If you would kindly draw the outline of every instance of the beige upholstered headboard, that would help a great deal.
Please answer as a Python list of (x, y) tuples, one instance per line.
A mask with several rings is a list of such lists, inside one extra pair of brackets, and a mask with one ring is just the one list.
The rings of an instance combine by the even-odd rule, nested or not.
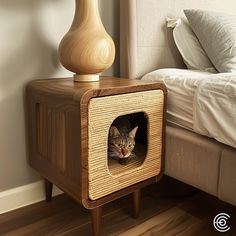
[(159, 68), (185, 68), (182, 59), (175, 46), (174, 43), (171, 29), (167, 29), (166, 24), (166, 17), (183, 17), (183, 9), (204, 9), (232, 13), (236, 13), (236, 4), (235, 0), (121, 0), (121, 11), (120, 23), (121, 27), (120, 34), (121, 38), (120, 39), (120, 60), (121, 76), (132, 78), (139, 78), (146, 73)]

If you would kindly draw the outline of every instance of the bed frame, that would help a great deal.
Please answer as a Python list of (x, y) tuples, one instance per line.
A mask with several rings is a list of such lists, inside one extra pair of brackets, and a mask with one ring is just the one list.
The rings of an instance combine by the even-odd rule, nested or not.
[[(151, 71), (161, 68), (185, 68), (181, 57), (174, 43), (172, 35), (171, 29), (167, 29), (165, 21), (167, 17), (184, 17), (183, 13), (183, 9), (195, 8), (219, 11), (229, 13), (236, 14), (236, 8), (231, 6), (235, 4), (234, 0), (204, 0), (193, 1), (189, 0), (121, 0), (121, 5), (120, 56), (121, 76), (136, 79)], [(202, 136), (178, 127), (167, 125), (166, 132), (166, 145), (165, 174), (198, 188), (213, 195), (226, 202), (236, 205), (236, 149), (222, 144), (213, 139)]]

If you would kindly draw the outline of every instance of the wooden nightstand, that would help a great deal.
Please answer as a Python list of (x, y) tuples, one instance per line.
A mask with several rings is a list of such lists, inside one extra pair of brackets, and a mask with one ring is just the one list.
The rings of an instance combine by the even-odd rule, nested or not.
[[(30, 82), (27, 86), (27, 102), (29, 141), (29, 164), (40, 173), (45, 180), (46, 200), (51, 201), (52, 187), (53, 183), (77, 201), (86, 208), (91, 210), (94, 235), (99, 235), (101, 219), (101, 206), (111, 201), (131, 193), (133, 193), (134, 217), (138, 217), (140, 200), (140, 189), (145, 186), (160, 179), (163, 173), (164, 141), (166, 98), (166, 87), (161, 83), (149, 82), (111, 77), (102, 77), (99, 82), (85, 83), (76, 83), (70, 78), (39, 80)], [(109, 128), (116, 118), (124, 115), (128, 116), (133, 124), (139, 126), (136, 139), (136, 151), (137, 157), (126, 165), (121, 165), (116, 161), (107, 159), (107, 144)]]

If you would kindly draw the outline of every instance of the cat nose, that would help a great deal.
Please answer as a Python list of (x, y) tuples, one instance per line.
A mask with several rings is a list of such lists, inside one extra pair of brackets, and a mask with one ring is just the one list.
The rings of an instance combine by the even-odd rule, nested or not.
[(126, 150), (122, 149), (122, 151), (121, 151), (124, 156), (128, 154), (128, 152)]

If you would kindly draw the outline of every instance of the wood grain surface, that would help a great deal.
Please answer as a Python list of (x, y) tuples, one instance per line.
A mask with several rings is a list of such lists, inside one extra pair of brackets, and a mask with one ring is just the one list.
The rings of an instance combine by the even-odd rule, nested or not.
[[(236, 235), (236, 208), (204, 193), (191, 191), (186, 196), (186, 190), (180, 187), (174, 188), (173, 184), (168, 183), (164, 188), (168, 190), (168, 194), (158, 183), (143, 191), (140, 216), (137, 220), (131, 217), (131, 196), (125, 197), (104, 206), (102, 214), (102, 235), (106, 236), (125, 235), (130, 236), (130, 232), (139, 226), (139, 231), (135, 236), (141, 235), (150, 236), (168, 236), (172, 235), (189, 236), (219, 236), (221, 235), (232, 236)], [(42, 236), (88, 236), (92, 235), (90, 216), (89, 211), (82, 207), (65, 195), (54, 197), (50, 203), (46, 202), (37, 203), (11, 212), (0, 215), (0, 236), (27, 236), (31, 235)], [(229, 232), (223, 234), (216, 231), (212, 224), (213, 219), (219, 212), (225, 212), (230, 214), (231, 218), (229, 222), (231, 228)]]
[[(110, 67), (113, 63), (115, 56), (115, 48), (114, 43), (112, 39), (108, 34), (105, 29), (101, 21), (99, 14), (98, 4), (98, 0), (76, 0), (76, 7), (74, 19), (71, 27), (67, 33), (63, 38), (59, 46), (59, 58), (63, 66), (69, 70), (76, 73), (75, 80), (78, 81), (86, 81), (86, 75), (99, 73), (105, 70)], [(96, 80), (96, 76), (87, 76), (90, 81)]]

